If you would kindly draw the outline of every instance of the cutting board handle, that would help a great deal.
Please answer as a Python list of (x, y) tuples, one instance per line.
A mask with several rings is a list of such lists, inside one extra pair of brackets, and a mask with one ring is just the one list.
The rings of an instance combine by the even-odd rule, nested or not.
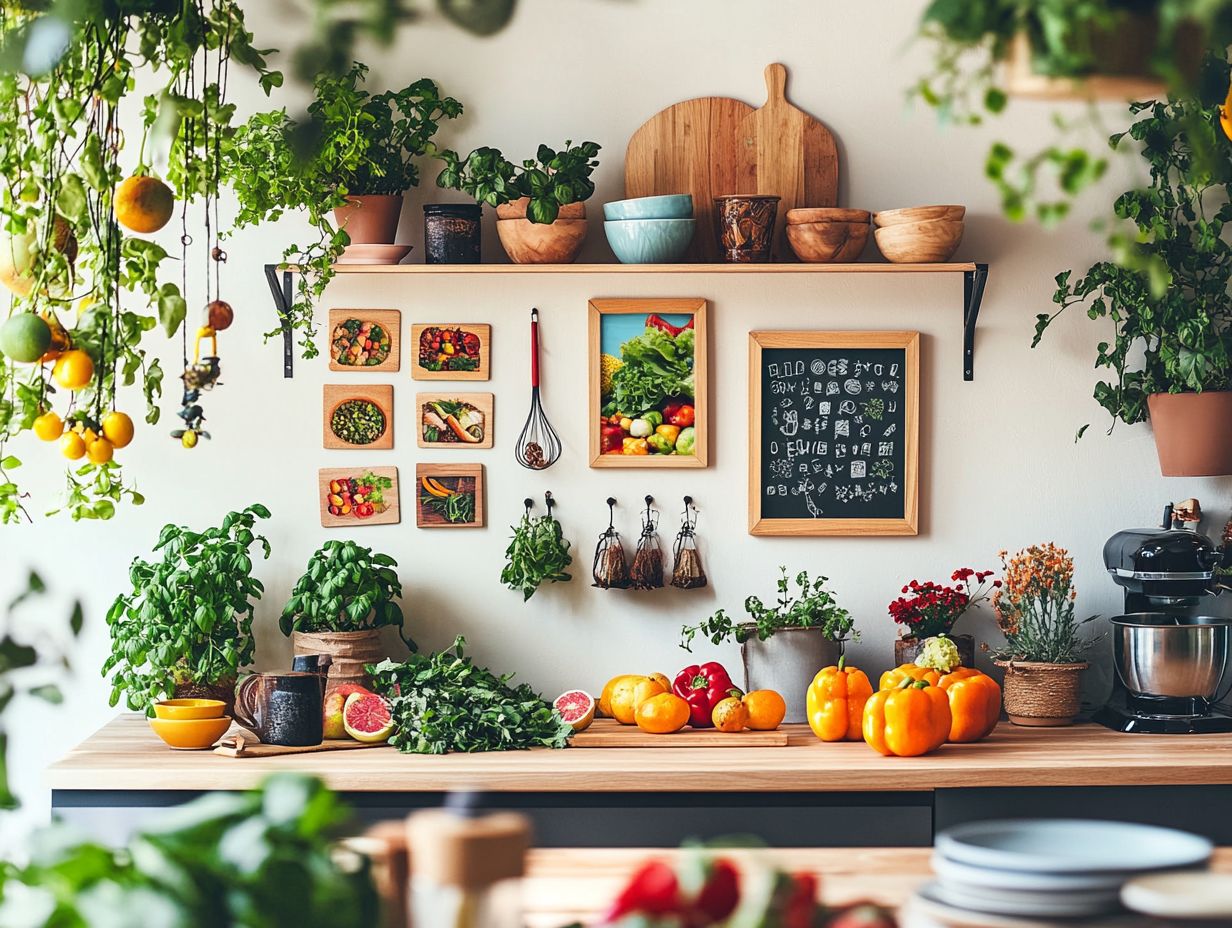
[(767, 91), (767, 105), (774, 103), (786, 103), (786, 91), (787, 71), (785, 66), (780, 63), (772, 63), (765, 68), (764, 74)]

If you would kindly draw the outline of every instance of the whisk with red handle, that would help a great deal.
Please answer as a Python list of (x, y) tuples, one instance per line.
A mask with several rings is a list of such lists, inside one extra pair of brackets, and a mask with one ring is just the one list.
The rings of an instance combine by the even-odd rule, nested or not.
[(515, 448), (515, 459), (524, 467), (538, 471), (549, 467), (559, 459), (562, 449), (560, 439), (548, 420), (542, 406), (540, 393), (539, 336), (538, 310), (534, 307), (531, 312), (531, 404), (528, 416)]

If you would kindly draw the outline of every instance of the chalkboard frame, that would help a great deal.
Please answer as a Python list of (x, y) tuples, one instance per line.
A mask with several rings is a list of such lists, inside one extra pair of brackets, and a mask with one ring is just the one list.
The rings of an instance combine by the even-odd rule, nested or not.
[[(751, 331), (749, 335), (749, 491), (748, 514), (749, 533), (756, 536), (912, 536), (918, 534), (919, 437), (919, 379), (920, 333), (913, 331)], [(890, 518), (762, 518), (762, 481), (761, 441), (763, 418), (761, 369), (764, 349), (837, 349), (858, 348), (903, 349), (905, 354), (904, 380), (904, 506), (902, 516)]]

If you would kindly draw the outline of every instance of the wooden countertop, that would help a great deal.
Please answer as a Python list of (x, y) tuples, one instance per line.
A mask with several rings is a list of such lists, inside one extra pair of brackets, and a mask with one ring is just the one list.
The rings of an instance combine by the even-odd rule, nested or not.
[(334, 790), (346, 792), (437, 792), (466, 787), (498, 792), (559, 792), (886, 791), (915, 791), (962, 787), (1111, 786), (1232, 784), (1232, 735), (1130, 735), (1089, 724), (1060, 729), (1019, 728), (1004, 722), (988, 740), (975, 745), (950, 745), (922, 758), (884, 758), (862, 743), (823, 744), (804, 726), (790, 726), (790, 746), (767, 748), (648, 748), (545, 750), (437, 756), (401, 755), (389, 747), (264, 758), (231, 759), (210, 753), (170, 751), (156, 738), (140, 715), (126, 714), (113, 720), (48, 769), (48, 784), (52, 789), (133, 791), (246, 789), (276, 771), (296, 771), (318, 775)]

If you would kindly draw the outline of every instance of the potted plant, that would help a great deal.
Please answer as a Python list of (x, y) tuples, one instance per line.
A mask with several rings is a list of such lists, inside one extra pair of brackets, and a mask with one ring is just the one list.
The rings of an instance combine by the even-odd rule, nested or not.
[(1005, 551), (1000, 554), (1004, 568), (1003, 584), (991, 596), (999, 627), (1007, 639), (1004, 645), (992, 652), (997, 665), (1005, 669), (1004, 701), (1008, 717), (1016, 724), (1027, 726), (1062, 726), (1071, 724), (1080, 710), (1080, 675), (1089, 665), (1080, 658), (1093, 642), (1080, 637), (1079, 627), (1093, 620), (1094, 616), (1080, 622), (1074, 619), (1076, 594), (1073, 584), (1073, 560), (1066, 551), (1051, 542), (1027, 547), (1007, 560)]
[(953, 635), (952, 630), (957, 621), (972, 608), (987, 600), (992, 589), (999, 588), (1002, 581), (987, 582), (994, 572), (960, 568), (951, 575), (952, 587), (931, 581), (912, 580), (901, 589), (902, 596), (889, 604), (888, 611), (894, 622), (899, 625), (899, 636), (895, 642), (895, 665), (914, 662), (924, 641), (935, 636), (947, 636), (952, 640), (958, 651), (962, 666), (974, 667), (974, 637), (968, 634)]
[[(588, 233), (584, 201), (596, 190), (591, 178), (600, 146), (590, 141), (575, 146), (568, 140), (560, 152), (540, 144), (535, 157), (514, 166), (497, 148), (479, 147), (464, 158), (449, 149), (438, 154), (445, 166), (437, 178), (438, 187), (463, 191), (476, 201), (475, 205), (436, 204), (425, 207), (425, 237), (428, 263), (455, 263), (454, 255), (465, 255), (471, 263), (479, 260), (479, 217), (483, 203), (497, 208), (497, 231), (505, 251), (514, 263), (573, 263)], [(455, 220), (458, 209), (470, 210), (466, 225), (442, 222), (442, 211), (453, 211), (447, 218)]]
[(332, 658), (328, 673), (328, 689), (347, 683), (368, 684), (366, 665), (379, 663), (388, 657), (379, 630), (385, 627), (395, 627), (409, 649), (417, 650), (415, 643), (401, 633), (404, 617), (401, 609), (393, 600), (402, 596), (402, 588), (396, 571), (397, 563), (392, 557), (361, 546), (353, 541), (328, 541), (311, 556), (304, 573), (296, 583), (279, 619), (280, 630), (292, 639), (295, 654), (324, 654)]
[(1127, 132), (1111, 137), (1114, 148), (1130, 140), (1151, 168), (1148, 186), (1121, 194), (1115, 205), (1116, 216), (1133, 224), (1117, 241), (1117, 261), (1099, 261), (1076, 281), (1069, 270), (1056, 277), (1055, 313), (1038, 315), (1033, 347), (1039, 344), (1045, 331), (1068, 307), (1085, 304), (1088, 317), (1111, 326), (1111, 339), (1099, 344), (1095, 366), (1111, 370), (1110, 378), (1096, 385), (1094, 397), (1114, 419), (1130, 424), (1151, 420), (1164, 476), (1232, 475), (1232, 305), (1226, 296), (1232, 280), (1232, 248), (1221, 232), (1232, 215), (1232, 162), (1224, 155), (1211, 161), (1198, 154), (1218, 141), (1226, 147), (1219, 123), (1219, 102), (1228, 82), (1229, 64), (1221, 61), (1207, 95), (1132, 106), (1137, 119)]
[(112, 649), (102, 668), (103, 676), (111, 675), (110, 705), (115, 706), (123, 694), (130, 710), (146, 710), (165, 697), (201, 697), (223, 700), (231, 713), (238, 671), (252, 662), (255, 647), (252, 632), (254, 606), (265, 588), (252, 574), (251, 549), (256, 546), (269, 558), (270, 546), (266, 538), (254, 531), (257, 519), (269, 518), (269, 510), (259, 503), (226, 515), (220, 526), (198, 531), (172, 524), (165, 525), (153, 550), (162, 556), (154, 562), (135, 557), (128, 573), (133, 590), (116, 598), (107, 614)]
[(236, 133), (228, 148), (226, 172), (238, 199), (237, 228), (272, 220), (287, 212), (304, 210), (319, 238), (306, 246), (290, 245), (284, 252), (284, 259), (301, 267), (296, 300), (291, 311), (293, 325), (305, 330), (304, 356), (316, 356), (311, 308), (333, 276), (333, 265), (340, 262), (391, 263), (384, 251), (374, 258), (351, 246), (393, 244), (405, 192), (419, 185), (419, 171), (413, 159), (434, 149), (431, 142), (442, 120), (459, 117), (464, 108), (456, 99), (441, 96), (437, 83), (424, 77), (401, 89), (372, 94), (362, 87), (369, 69), (356, 61), (345, 73), (321, 72), (314, 81), (314, 97), (303, 120), (292, 118), (285, 109), (253, 115)]
[(785, 721), (802, 722), (807, 720), (805, 701), (807, 690), (818, 670), (837, 663), (847, 639), (858, 640), (850, 613), (838, 605), (823, 576), (811, 581), (807, 572), (801, 571), (793, 579), (798, 592), (793, 595), (786, 567), (780, 566), (781, 575), (776, 584), (778, 599), (769, 607), (756, 596), (749, 596), (743, 604), (749, 620), (736, 624), (722, 608), (697, 625), (682, 628), (681, 647), (689, 652), (693, 641), (699, 634), (716, 644), (733, 639), (741, 645), (746, 691), (772, 689), (783, 695), (788, 705)]

